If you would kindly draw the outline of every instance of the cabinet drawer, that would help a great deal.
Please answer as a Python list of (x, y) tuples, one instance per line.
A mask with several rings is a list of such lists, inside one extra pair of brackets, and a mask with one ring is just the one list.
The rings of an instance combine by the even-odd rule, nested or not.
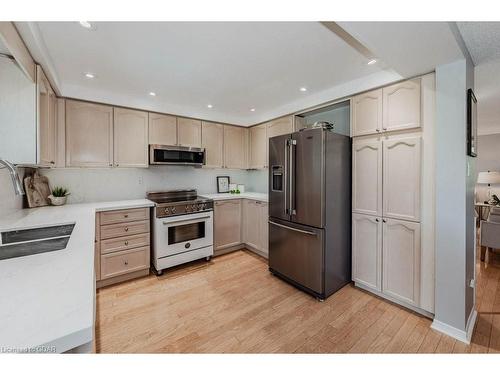
[(131, 209), (112, 211), (100, 212), (100, 224), (103, 225), (121, 223), (133, 221), (146, 220), (149, 218), (149, 208), (139, 208), (135, 209)]
[(139, 221), (127, 223), (116, 224), (106, 225), (102, 225), (100, 229), (101, 236), (101, 240), (118, 237), (128, 236), (131, 235), (143, 233), (148, 233), (150, 229), (149, 220), (144, 221)]
[(132, 272), (144, 269), (149, 268), (150, 255), (149, 246), (145, 247), (122, 251), (101, 255), (101, 280)]
[(126, 250), (139, 247), (150, 246), (150, 233), (141, 233), (143, 234), (106, 239), (101, 241), (101, 254), (104, 254), (119, 251)]

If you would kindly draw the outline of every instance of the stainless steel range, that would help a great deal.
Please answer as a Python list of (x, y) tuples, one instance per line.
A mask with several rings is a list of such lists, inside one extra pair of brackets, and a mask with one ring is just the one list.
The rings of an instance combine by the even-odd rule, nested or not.
[(152, 262), (157, 274), (161, 274), (164, 269), (202, 258), (209, 260), (213, 254), (213, 200), (197, 195), (196, 189), (190, 190), (176, 190), (160, 192), (147, 192), (147, 198), (155, 203), (152, 220), (153, 250)]

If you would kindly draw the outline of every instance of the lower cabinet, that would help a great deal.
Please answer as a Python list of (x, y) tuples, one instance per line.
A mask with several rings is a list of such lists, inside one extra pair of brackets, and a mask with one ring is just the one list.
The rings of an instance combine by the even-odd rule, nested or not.
[(95, 267), (97, 287), (105, 286), (137, 277), (149, 274), (150, 260), (150, 236), (149, 207), (132, 209), (109, 211), (97, 213), (96, 219)]
[(264, 257), (268, 257), (268, 204), (265, 202), (247, 199), (231, 199), (216, 201), (214, 205), (214, 250), (216, 256), (245, 246), (249, 249)]
[(214, 250), (215, 252), (230, 248), (241, 244), (241, 227), (242, 203), (240, 199), (233, 199), (229, 200), (223, 200), (214, 202)]
[(420, 260), (421, 256), (420, 239), (420, 223), (360, 214), (352, 214), (352, 277), (358, 286), (367, 288), (380, 293), (394, 300), (412, 306), (419, 307), (420, 301)]
[(252, 250), (254, 250), (261, 255), (268, 257), (268, 204), (264, 202), (260, 201), (244, 199), (243, 202), (243, 242)]

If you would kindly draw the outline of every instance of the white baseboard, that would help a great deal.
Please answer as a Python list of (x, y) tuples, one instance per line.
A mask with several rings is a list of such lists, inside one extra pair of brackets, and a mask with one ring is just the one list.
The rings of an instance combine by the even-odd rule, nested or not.
[(474, 310), (470, 315), (467, 323), (466, 330), (461, 330), (447, 324), (434, 319), (433, 324), (432, 322), (431, 328), (467, 344), (470, 344), (471, 339), (477, 317), (477, 312), (478, 311)]

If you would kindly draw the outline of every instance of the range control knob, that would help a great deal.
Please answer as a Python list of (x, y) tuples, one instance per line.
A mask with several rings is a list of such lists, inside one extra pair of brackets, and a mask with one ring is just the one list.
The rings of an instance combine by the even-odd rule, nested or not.
[(164, 210), (164, 213), (168, 215), (170, 212), (169, 208), (167, 206)]
[(190, 206), (188, 205), (186, 205), (185, 210), (187, 213), (190, 209)]
[(191, 207), (193, 211), (196, 211), (197, 209), (197, 207), (194, 203)]
[(176, 211), (176, 208), (174, 207), (171, 208), (171, 212), (173, 215)]

